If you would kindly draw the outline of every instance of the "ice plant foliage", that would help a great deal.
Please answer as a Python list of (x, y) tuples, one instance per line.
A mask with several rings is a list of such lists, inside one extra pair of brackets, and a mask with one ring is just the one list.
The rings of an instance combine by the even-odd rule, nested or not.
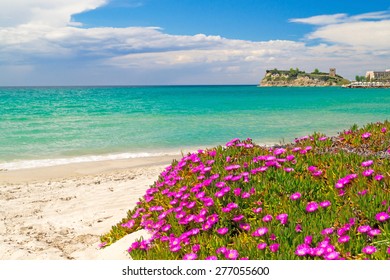
[(104, 248), (126, 235), (142, 229), (149, 234), (127, 246), (132, 259), (219, 260), (262, 259), (323, 259), (327, 260), (350, 259), (388, 259), (390, 254), (390, 161), (390, 122), (373, 123), (359, 129), (356, 125), (332, 138), (318, 133), (298, 138), (293, 143), (281, 146), (269, 147), (255, 145), (251, 139), (241, 140), (236, 138), (224, 145), (187, 154), (163, 170), (157, 180), (146, 192), (133, 209), (128, 211), (127, 216), (102, 237), (100, 247)]

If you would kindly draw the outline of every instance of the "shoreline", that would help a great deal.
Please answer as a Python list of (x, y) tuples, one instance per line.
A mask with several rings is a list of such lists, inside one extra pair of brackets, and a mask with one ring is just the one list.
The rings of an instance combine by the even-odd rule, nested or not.
[(67, 179), (71, 177), (77, 178), (89, 175), (98, 175), (103, 173), (107, 173), (115, 171), (129, 169), (168, 164), (174, 159), (182, 156), (180, 154), (168, 155), (121, 159), (94, 161), (80, 162), (63, 164), (48, 166), (9, 170), (0, 170), (0, 184), (34, 183), (49, 180), (54, 180)]
[(181, 155), (166, 156), (69, 164), (65, 165), (30, 169), (5, 171), (0, 171), (0, 202), (2, 206), (0, 213), (0, 260), (57, 260), (66, 259), (95, 260), (99, 259), (124, 260), (129, 259), (126, 249), (126, 244), (130, 244), (133, 240), (141, 235), (145, 236), (146, 232), (138, 232), (127, 237), (122, 242), (101, 250), (97, 249), (100, 242), (99, 237), (107, 232), (111, 227), (121, 220), (128, 210), (133, 208), (138, 200), (153, 183), (158, 179), (158, 175), (175, 159), (179, 159)]

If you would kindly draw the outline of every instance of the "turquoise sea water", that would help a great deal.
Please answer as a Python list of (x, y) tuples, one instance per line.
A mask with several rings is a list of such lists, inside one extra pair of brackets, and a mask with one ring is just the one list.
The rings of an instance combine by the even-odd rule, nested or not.
[(262, 88), (254, 86), (179, 86), (177, 87), (111, 87), (47, 88), (0, 88), (0, 169), (5, 168), (10, 169), (42, 165), (48, 165), (76, 161), (147, 156), (162, 153), (176, 153), (182, 150), (209, 147), (225, 143), (234, 137), (245, 138), (250, 137), (258, 143), (267, 144), (292, 141), (296, 138), (317, 131), (332, 135), (355, 124), (362, 125), (368, 122), (383, 121), (390, 118), (390, 89), (297, 88)]

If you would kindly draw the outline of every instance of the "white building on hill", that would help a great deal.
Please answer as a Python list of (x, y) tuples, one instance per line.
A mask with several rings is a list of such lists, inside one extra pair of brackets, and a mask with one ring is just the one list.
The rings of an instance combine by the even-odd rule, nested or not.
[(390, 69), (388, 69), (384, 71), (367, 71), (366, 74), (366, 79), (369, 80), (375, 80), (386, 81), (390, 81)]

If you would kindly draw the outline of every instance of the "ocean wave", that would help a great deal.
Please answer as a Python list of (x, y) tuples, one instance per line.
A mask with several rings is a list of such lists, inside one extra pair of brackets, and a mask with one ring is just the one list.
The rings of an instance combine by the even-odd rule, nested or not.
[(23, 160), (10, 162), (0, 163), (0, 170), (13, 170), (26, 169), (64, 165), (73, 163), (96, 162), (100, 161), (113, 160), (129, 159), (142, 158), (162, 156), (171, 156), (179, 154), (179, 152), (174, 152), (161, 152), (149, 153), (145, 152), (135, 153), (125, 153), (115, 154), (101, 155), (81, 156), (69, 158), (44, 159), (28, 160)]

